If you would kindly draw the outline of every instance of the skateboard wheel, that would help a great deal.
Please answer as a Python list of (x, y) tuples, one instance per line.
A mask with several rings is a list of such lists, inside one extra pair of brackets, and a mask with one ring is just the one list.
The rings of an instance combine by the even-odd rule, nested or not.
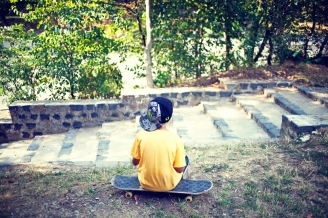
[(125, 195), (126, 198), (132, 198), (133, 195), (132, 192), (126, 192)]
[(185, 196), (185, 201), (188, 202), (192, 202), (192, 196), (187, 196), (186, 198)]

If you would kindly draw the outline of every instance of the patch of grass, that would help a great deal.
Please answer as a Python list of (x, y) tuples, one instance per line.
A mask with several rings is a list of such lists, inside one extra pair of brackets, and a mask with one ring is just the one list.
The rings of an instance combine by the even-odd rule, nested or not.
[(244, 192), (244, 195), (249, 195), (251, 197), (256, 197), (259, 191), (258, 187), (256, 183), (252, 181), (247, 182), (245, 184), (245, 188), (246, 188)]
[(95, 195), (95, 191), (92, 187), (88, 187), (86, 191), (87, 191), (87, 193), (91, 195)]
[(219, 198), (217, 202), (218, 206), (226, 207), (226, 208), (230, 206), (231, 204), (231, 200), (228, 198)]
[(223, 198), (229, 196), (229, 193), (226, 191), (221, 191), (220, 196)]
[(165, 215), (164, 211), (160, 210), (157, 210), (156, 213), (156, 217), (162, 218), (166, 216)]
[(209, 167), (205, 168), (205, 172), (212, 172), (210, 171), (214, 172), (218, 172), (220, 171), (229, 169), (229, 165), (227, 164), (219, 164), (217, 165), (213, 165)]
[(124, 175), (130, 172), (133, 168), (132, 164), (125, 164), (121, 166), (117, 166), (116, 169), (116, 173), (119, 174)]

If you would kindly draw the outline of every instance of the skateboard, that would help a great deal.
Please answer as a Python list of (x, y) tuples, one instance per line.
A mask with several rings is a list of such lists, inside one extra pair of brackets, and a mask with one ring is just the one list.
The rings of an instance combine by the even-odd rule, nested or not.
[[(207, 180), (196, 180), (182, 179), (179, 183), (175, 188), (171, 190), (166, 192), (167, 193), (186, 194), (185, 200), (188, 202), (192, 202), (192, 195), (199, 195), (208, 191), (212, 188), (213, 185), (211, 181)], [(115, 175), (112, 180), (111, 183), (113, 186), (121, 190), (125, 190), (126, 191), (125, 196), (127, 198), (132, 198), (133, 194), (132, 191), (150, 191), (142, 188), (140, 184), (137, 176), (129, 176)]]

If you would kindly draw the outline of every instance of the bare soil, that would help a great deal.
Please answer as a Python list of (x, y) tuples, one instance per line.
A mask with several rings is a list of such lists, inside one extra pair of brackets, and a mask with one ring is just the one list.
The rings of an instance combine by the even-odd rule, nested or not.
[(181, 82), (180, 86), (211, 87), (219, 87), (219, 83), (221, 79), (236, 80), (288, 80), (300, 85), (311, 87), (328, 87), (328, 67), (323, 65), (309, 64), (304, 63), (300, 62), (293, 62), (289, 61), (283, 64), (277, 65), (269, 66), (261, 68), (243, 68), (222, 72), (205, 77), (203, 77), (186, 82)]

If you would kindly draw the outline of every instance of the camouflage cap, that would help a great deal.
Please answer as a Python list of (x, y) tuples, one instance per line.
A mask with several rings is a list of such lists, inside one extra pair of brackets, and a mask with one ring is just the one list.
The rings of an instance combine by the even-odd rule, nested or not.
[(153, 131), (161, 127), (162, 125), (170, 120), (173, 112), (173, 105), (171, 101), (169, 99), (161, 97), (158, 97), (149, 102), (148, 106), (148, 110), (144, 113), (141, 116), (139, 120), (140, 125), (144, 130), (149, 131)]

